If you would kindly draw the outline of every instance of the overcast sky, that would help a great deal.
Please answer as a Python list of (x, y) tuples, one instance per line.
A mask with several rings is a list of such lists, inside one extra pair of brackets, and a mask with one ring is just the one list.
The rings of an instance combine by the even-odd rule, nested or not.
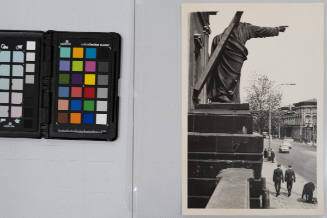
[(285, 32), (276, 37), (264, 38), (255, 38), (248, 41), (246, 45), (249, 52), (248, 60), (244, 62), (241, 75), (241, 99), (243, 103), (246, 96), (245, 90), (248, 86), (255, 73), (268, 75), (270, 79), (276, 82), (276, 84), (287, 83), (295, 83), (295, 86), (277, 86), (281, 89), (283, 96), (282, 105), (286, 105), (292, 103), (313, 98), (320, 98), (322, 95), (323, 77), (323, 8), (316, 4), (238, 4), (224, 4), (216, 8), (218, 11), (217, 15), (211, 16), (210, 23), (212, 32), (209, 39), (209, 47), (211, 50), (211, 41), (214, 36), (221, 33), (229, 24), (237, 10), (244, 10), (241, 21), (250, 23), (254, 25), (272, 27), (283, 25), (288, 25), (289, 27)]

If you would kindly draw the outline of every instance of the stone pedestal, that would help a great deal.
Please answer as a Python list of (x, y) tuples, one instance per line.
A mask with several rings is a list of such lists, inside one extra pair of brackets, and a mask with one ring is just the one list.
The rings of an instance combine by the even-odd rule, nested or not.
[[(257, 134), (253, 134), (253, 120), (249, 110), (249, 104), (208, 104), (204, 105), (197, 105), (196, 109), (189, 112), (188, 117), (188, 208), (205, 208), (212, 194), (216, 188), (218, 182), (217, 176), (223, 169), (232, 168), (239, 168), (252, 169), (253, 174), (252, 178), (256, 181), (261, 179), (263, 143), (263, 137)], [(220, 202), (216, 205), (222, 205)]]

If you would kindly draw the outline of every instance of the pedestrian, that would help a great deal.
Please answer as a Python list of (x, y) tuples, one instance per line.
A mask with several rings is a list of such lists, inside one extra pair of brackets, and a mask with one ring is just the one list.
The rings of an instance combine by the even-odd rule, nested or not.
[(271, 148), (268, 148), (268, 161), (271, 161)]
[(293, 182), (294, 182), (294, 184), (296, 179), (294, 170), (293, 170), (291, 165), (289, 165), (287, 170), (285, 172), (285, 177), (284, 177), (287, 184), (288, 196), (292, 195), (291, 194)]
[(268, 156), (268, 152), (266, 148), (264, 150), (264, 158), (267, 158)]
[(275, 155), (275, 151), (274, 153), (273, 149), (271, 149), (271, 162), (274, 163)]
[(280, 195), (281, 182), (284, 182), (283, 172), (281, 168), (281, 166), (282, 165), (278, 164), (276, 169), (274, 170), (273, 177), (273, 181), (275, 186), (276, 194), (276, 198), (279, 194)]

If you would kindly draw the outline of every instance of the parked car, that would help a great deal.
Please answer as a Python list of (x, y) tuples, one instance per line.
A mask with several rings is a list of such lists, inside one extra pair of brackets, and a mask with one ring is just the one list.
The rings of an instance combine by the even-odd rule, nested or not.
[(279, 153), (289, 153), (290, 151), (290, 147), (289, 149), (290, 143), (284, 142), (279, 146)]

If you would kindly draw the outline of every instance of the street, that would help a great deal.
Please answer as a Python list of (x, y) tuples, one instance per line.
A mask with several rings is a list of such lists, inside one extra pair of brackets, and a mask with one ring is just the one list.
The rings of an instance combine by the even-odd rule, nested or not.
[[(290, 153), (279, 153), (279, 146), (283, 140), (276, 139), (272, 139), (271, 146), (274, 151), (276, 155), (275, 162), (281, 164), (286, 167), (291, 164), (296, 174), (298, 174), (308, 181), (312, 181), (316, 184), (317, 180), (316, 167), (316, 147), (308, 144), (301, 143), (295, 142), (291, 142), (292, 146), (292, 149), (290, 149)], [(264, 141), (265, 148), (268, 148), (269, 141), (266, 138)]]
[[(279, 146), (283, 140), (273, 139), (271, 143), (271, 147), (274, 151), (276, 155), (274, 164), (266, 159), (265, 158), (263, 163), (262, 176), (266, 178), (266, 185), (270, 192), (270, 208), (273, 209), (293, 209), (297, 208), (302, 209), (314, 209), (318, 205), (305, 202), (301, 197), (304, 184), (310, 181), (314, 182), (316, 185), (316, 148), (310, 145), (295, 142), (291, 142), (292, 146), (292, 149), (290, 149), (290, 153), (279, 153)], [(293, 184), (292, 195), (290, 196), (287, 195), (286, 183), (282, 183), (281, 190), (281, 195), (277, 196), (276, 195), (275, 189), (272, 177), (274, 169), (277, 167), (277, 163), (281, 163), (281, 167), (284, 173), (290, 163), (295, 171), (296, 177), (296, 182)], [(268, 147), (269, 141), (265, 138), (264, 144), (266, 149)], [(314, 197), (316, 197), (317, 189), (314, 193)]]

